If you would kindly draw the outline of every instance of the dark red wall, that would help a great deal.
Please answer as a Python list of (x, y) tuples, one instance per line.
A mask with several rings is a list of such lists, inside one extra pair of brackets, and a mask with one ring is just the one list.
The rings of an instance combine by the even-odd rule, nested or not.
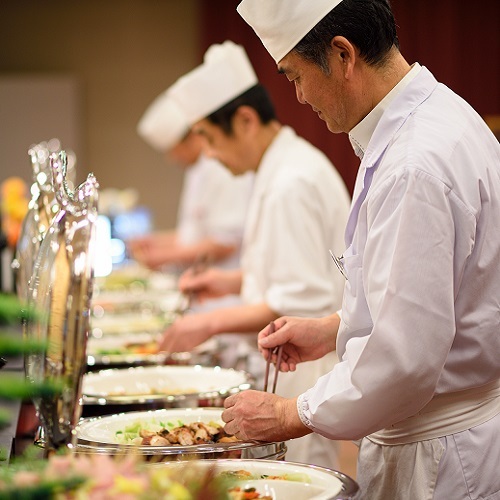
[[(455, 0), (393, 0), (392, 4), (398, 26), (402, 53), (410, 63), (417, 61), (431, 70), (437, 78), (463, 97), (482, 115), (500, 114), (500, 0), (479, 0), (475, 2), (459, 2)], [(294, 89), (284, 76), (277, 73), (275, 64), (251, 28), (244, 22), (235, 10), (240, 0), (202, 0), (200, 63), (207, 46), (229, 39), (244, 46), (262, 84), (266, 86), (274, 101), (280, 121), (293, 127), (296, 131), (325, 152), (333, 162), (343, 177), (348, 187), (352, 191), (358, 163), (345, 134), (337, 135), (331, 134), (308, 105), (300, 105), (296, 99)]]

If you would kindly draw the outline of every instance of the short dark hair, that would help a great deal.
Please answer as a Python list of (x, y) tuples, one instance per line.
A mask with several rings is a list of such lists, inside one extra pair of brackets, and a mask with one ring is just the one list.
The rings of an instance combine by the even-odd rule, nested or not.
[(262, 124), (266, 124), (276, 119), (276, 115), (274, 107), (267, 91), (261, 84), (257, 84), (211, 114), (206, 118), (213, 124), (221, 127), (227, 135), (232, 135), (233, 131), (232, 122), (233, 117), (239, 107), (245, 105), (253, 108), (257, 113)]
[(343, 36), (359, 49), (360, 55), (367, 64), (375, 66), (383, 65), (391, 48), (395, 47), (399, 49), (399, 43), (396, 30), (396, 23), (388, 0), (343, 0), (333, 9), (295, 46), (294, 50), (304, 58), (318, 65), (325, 73), (329, 74), (328, 56), (331, 51), (330, 41), (336, 36)]

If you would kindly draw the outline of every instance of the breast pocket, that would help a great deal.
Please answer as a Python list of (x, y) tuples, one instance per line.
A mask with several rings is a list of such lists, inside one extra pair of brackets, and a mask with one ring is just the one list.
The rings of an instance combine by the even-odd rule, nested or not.
[(354, 331), (365, 330), (372, 327), (372, 319), (368, 308), (364, 291), (363, 274), (362, 259), (362, 255), (358, 254), (353, 255), (349, 249), (344, 253), (343, 263), (345, 271), (347, 275), (347, 280), (344, 293), (342, 309), (342, 321), (348, 326), (351, 333)]
[(350, 247), (345, 251), (341, 261), (342, 261), (342, 265), (346, 274), (347, 281), (346, 286), (346, 292), (355, 297), (358, 295), (358, 291), (362, 286), (362, 255), (358, 254), (352, 254), (352, 247)]

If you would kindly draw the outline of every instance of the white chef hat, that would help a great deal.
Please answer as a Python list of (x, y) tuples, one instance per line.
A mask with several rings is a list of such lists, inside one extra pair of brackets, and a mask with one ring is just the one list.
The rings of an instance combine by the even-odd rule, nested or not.
[(294, 48), (301, 39), (324, 17), (343, 0), (243, 0), (236, 9), (246, 22), (253, 28), (265, 47), (277, 63)]
[(179, 79), (171, 93), (172, 97), (184, 111), (191, 125), (208, 116), (258, 83), (257, 77), (243, 47), (230, 41), (226, 41), (222, 44), (211, 45), (205, 54), (203, 63), (199, 66)]
[(138, 123), (137, 130), (138, 134), (152, 147), (160, 152), (164, 152), (170, 149), (174, 146), (185, 136), (189, 129), (190, 125), (185, 114), (180, 107), (170, 96), (170, 87), (157, 97), (148, 107)]

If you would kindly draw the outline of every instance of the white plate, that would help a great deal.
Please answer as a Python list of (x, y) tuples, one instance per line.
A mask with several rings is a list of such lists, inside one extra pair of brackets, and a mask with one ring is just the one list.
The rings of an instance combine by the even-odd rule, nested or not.
[(155, 366), (105, 370), (95, 373), (88, 373), (84, 375), (82, 392), (86, 403), (95, 403), (104, 404), (114, 402), (140, 402), (166, 399), (171, 400), (192, 395), (200, 397), (210, 397), (214, 395), (225, 397), (232, 393), (251, 388), (251, 377), (246, 372), (216, 367), (204, 367), (196, 365), (194, 366)]
[(135, 291), (102, 292), (92, 299), (92, 303), (96, 312), (105, 311), (122, 311), (128, 309), (139, 310), (154, 309), (165, 312), (170, 312), (184, 305), (187, 299), (180, 291), (174, 291), (160, 292), (156, 290), (139, 290)]
[(127, 345), (134, 344), (147, 344), (159, 341), (160, 334), (140, 333), (135, 334), (111, 335), (104, 336), (101, 338), (89, 338), (87, 345), (87, 354), (92, 355), (118, 354), (122, 355), (127, 354), (131, 354), (131, 351), (127, 349)]
[(163, 272), (154, 272), (140, 265), (130, 264), (113, 270), (111, 274), (105, 277), (96, 277), (95, 282), (98, 294), (103, 293), (118, 293), (131, 288), (134, 290), (156, 290), (164, 292), (168, 292), (177, 289), (177, 275)]
[[(181, 421), (185, 424), (189, 424), (195, 422), (201, 422), (208, 423), (213, 421), (223, 425), (221, 418), (222, 408), (185, 408), (181, 409), (164, 409), (152, 411), (122, 413), (103, 417), (84, 419), (79, 423), (77, 430), (77, 435), (78, 439), (94, 443), (103, 444), (121, 444), (116, 435), (116, 431), (122, 431), (127, 426), (139, 421), (147, 428), (154, 430), (160, 423), (175, 422)], [(135, 447), (136, 445), (131, 444), (123, 446), (130, 446)]]
[(100, 338), (105, 335), (116, 334), (127, 334), (136, 332), (157, 333), (162, 332), (171, 322), (171, 320), (161, 315), (137, 312), (118, 314), (105, 314), (101, 317), (92, 317), (91, 322), (91, 335), (96, 338)]
[(167, 354), (158, 352), (141, 352), (136, 349), (134, 350), (128, 347), (132, 344), (137, 346), (157, 343), (160, 338), (161, 334), (139, 333), (134, 334), (106, 335), (100, 338), (89, 337), (87, 345), (87, 363), (89, 366), (98, 365), (109, 365), (113, 364), (120, 365), (147, 364), (165, 364)]
[(261, 480), (251, 480), (238, 483), (238, 485), (243, 490), (250, 488), (254, 488), (262, 496), (267, 496), (275, 500), (285, 499), (302, 500), (321, 499), (330, 498), (329, 495), (325, 497), (325, 488), (307, 483), (301, 483), (296, 481), (276, 480)]
[(217, 340), (212, 338), (196, 347), (191, 351), (168, 354), (164, 352), (146, 353), (134, 352), (126, 347), (130, 343), (138, 344), (142, 343), (147, 344), (160, 338), (162, 334), (136, 333), (138, 334), (108, 335), (104, 336), (100, 339), (89, 338), (87, 346), (87, 363), (89, 367), (102, 365), (101, 370), (106, 366), (114, 365), (114, 367), (124, 366), (151, 365), (193, 365), (198, 364), (206, 366), (216, 366)]
[[(283, 476), (287, 474), (302, 475), (305, 481), (293, 481), (265, 478), (248, 480), (244, 479), (237, 482), (239, 486), (244, 487), (248, 486), (256, 488), (261, 495), (267, 494), (276, 500), (327, 500), (351, 498), (358, 489), (357, 484), (350, 478), (341, 473), (326, 468), (284, 461), (258, 460), (219, 459), (215, 461), (207, 460), (198, 463), (202, 467), (211, 467), (215, 465), (217, 472), (245, 470), (255, 476)], [(153, 464), (151, 467), (182, 467), (182, 464), (174, 462)]]

